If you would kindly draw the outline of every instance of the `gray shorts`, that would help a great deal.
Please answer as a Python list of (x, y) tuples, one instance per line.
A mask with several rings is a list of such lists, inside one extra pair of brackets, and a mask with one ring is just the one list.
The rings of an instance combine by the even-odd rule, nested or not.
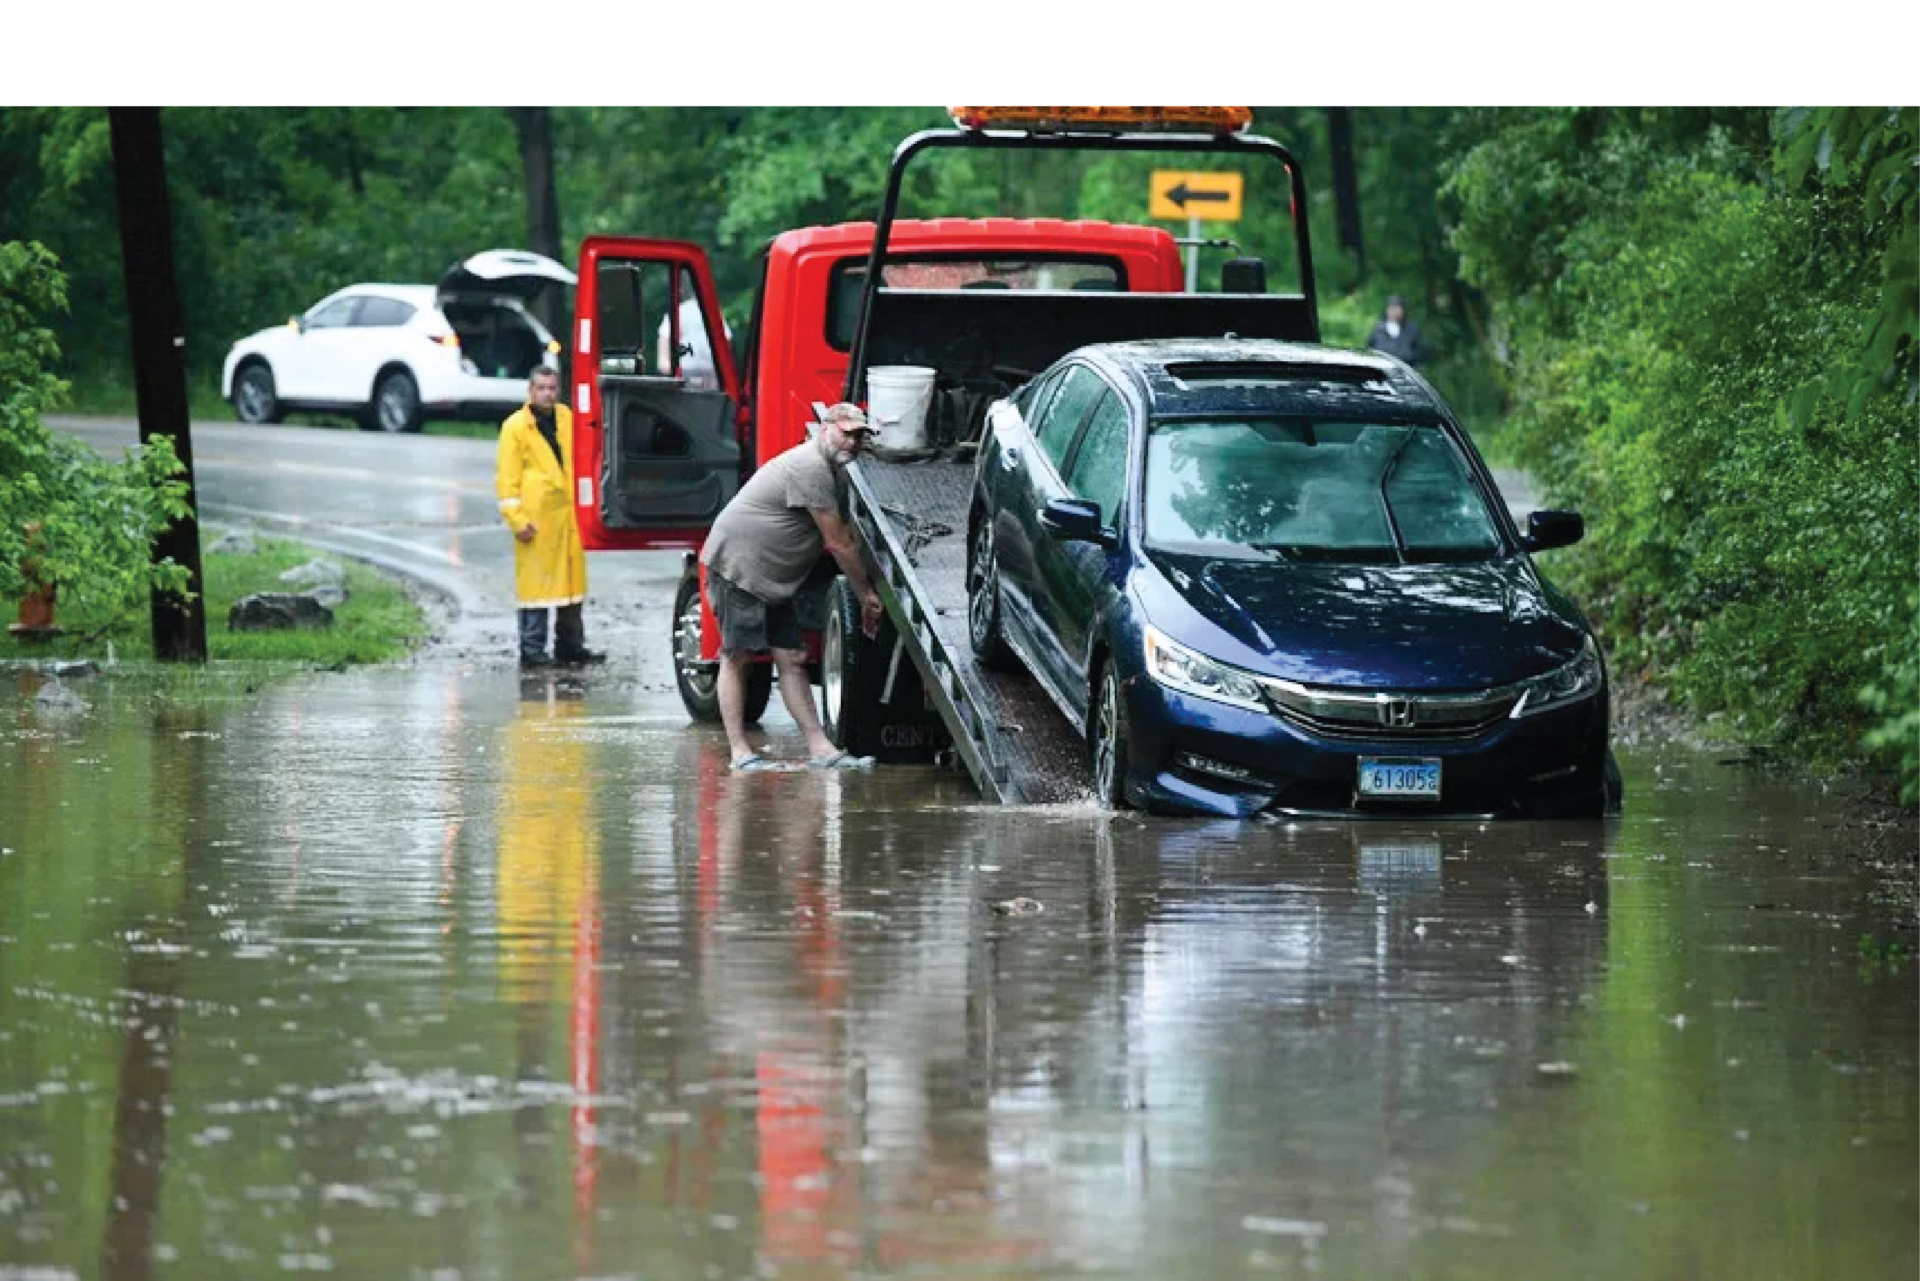
[(769, 604), (709, 570), (706, 580), (708, 601), (720, 626), (722, 652), (762, 653), (771, 649), (802, 650), (804, 643), (799, 618), (792, 602)]

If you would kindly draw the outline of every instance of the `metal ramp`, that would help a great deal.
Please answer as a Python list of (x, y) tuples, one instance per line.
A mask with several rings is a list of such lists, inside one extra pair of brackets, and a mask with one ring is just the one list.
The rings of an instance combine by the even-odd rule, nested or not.
[(966, 570), (967, 510), (974, 469), (972, 461), (894, 462), (868, 454), (849, 467), (851, 518), (877, 571), (874, 584), (953, 739), (955, 749), (984, 796), (1002, 803), (1055, 803), (1085, 799), (1090, 795), (1084, 742), (1025, 670), (993, 673), (977, 664), (968, 636)]

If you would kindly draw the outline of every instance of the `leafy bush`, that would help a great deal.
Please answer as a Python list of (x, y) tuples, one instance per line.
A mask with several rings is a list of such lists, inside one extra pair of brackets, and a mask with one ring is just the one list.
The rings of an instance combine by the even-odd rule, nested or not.
[[(1855, 202), (1817, 191), (1785, 191), (1713, 129), (1687, 147), (1656, 146), (1636, 127), (1590, 137), (1578, 156), (1565, 147), (1566, 117), (1526, 121), (1468, 158), (1455, 175), (1467, 264), (1493, 294), (1512, 347), (1513, 448), (1552, 502), (1582, 509), (1590, 537), (1554, 565), (1596, 613), (1619, 669), (1659, 677), (1701, 713), (1717, 713), (1749, 743), (1824, 767), (1869, 758), (1904, 770), (1912, 798), (1915, 745), (1915, 548), (1920, 545), (1920, 439), (1912, 400), (1883, 379), (1880, 394), (1856, 395), (1859, 379), (1829, 376), (1859, 364), (1865, 335), (1883, 335), (1883, 237), (1863, 233)], [(1507, 254), (1510, 246), (1540, 243), (1526, 203), (1496, 198), (1518, 186), (1566, 223), (1546, 267)]]
[(68, 386), (48, 372), (59, 356), (52, 334), (40, 323), (43, 316), (66, 306), (65, 281), (52, 254), (38, 243), (0, 243), (0, 599), (13, 599), (31, 588), (22, 566), (31, 561), (40, 580), (54, 583), (60, 598), (109, 617), (145, 603), (151, 588), (184, 592), (189, 578), (184, 567), (168, 562), (155, 567), (149, 560), (151, 541), (170, 521), (188, 514), (181, 464), (167, 440), (131, 449), (119, 463), (109, 463), (78, 440), (48, 431), (40, 416), (62, 405)]

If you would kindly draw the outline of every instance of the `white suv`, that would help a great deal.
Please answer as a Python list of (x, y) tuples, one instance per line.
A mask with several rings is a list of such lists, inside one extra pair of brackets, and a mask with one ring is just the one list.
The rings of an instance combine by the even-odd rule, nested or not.
[(431, 417), (503, 418), (525, 402), (527, 377), (539, 363), (559, 364), (562, 346), (528, 307), (540, 288), (571, 288), (576, 274), (549, 258), (521, 251), (493, 249), (457, 264), (438, 285), (355, 284), (327, 296), (298, 318), (235, 342), (224, 363), (222, 393), (242, 422), (275, 423), (294, 409), (350, 413), (371, 429), (410, 433)]

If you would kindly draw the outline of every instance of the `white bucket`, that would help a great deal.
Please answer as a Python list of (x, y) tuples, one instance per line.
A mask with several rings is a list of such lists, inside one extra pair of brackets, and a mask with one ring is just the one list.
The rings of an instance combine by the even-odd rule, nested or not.
[(889, 453), (921, 450), (927, 448), (926, 426), (935, 386), (936, 369), (930, 367), (898, 365), (870, 367), (867, 372), (869, 418), (879, 429), (875, 447)]

